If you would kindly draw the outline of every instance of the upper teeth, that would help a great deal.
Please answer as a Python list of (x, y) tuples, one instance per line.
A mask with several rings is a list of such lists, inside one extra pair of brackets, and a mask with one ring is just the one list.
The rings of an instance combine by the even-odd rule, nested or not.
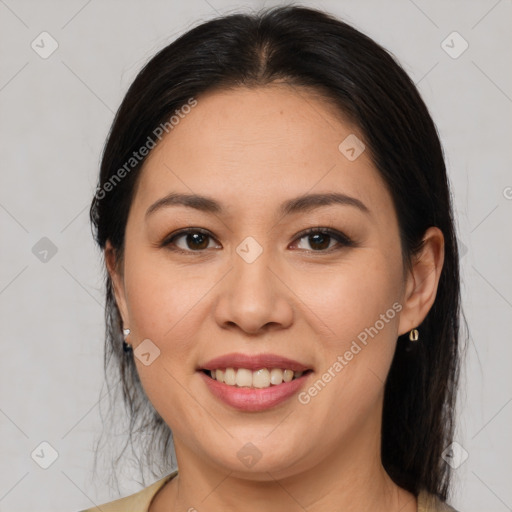
[(241, 368), (237, 369), (231, 368), (226, 368), (225, 370), (219, 369), (209, 371), (212, 378), (231, 386), (263, 388), (267, 388), (271, 385), (277, 385), (288, 382), (301, 376), (304, 372), (295, 372), (289, 369), (282, 370), (277, 368), (267, 369), (260, 369), (256, 371), (252, 371), (248, 369)]

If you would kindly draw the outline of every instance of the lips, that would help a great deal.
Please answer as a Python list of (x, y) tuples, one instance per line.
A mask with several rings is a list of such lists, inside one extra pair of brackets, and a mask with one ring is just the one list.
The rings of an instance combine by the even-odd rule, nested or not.
[[(233, 353), (215, 358), (201, 365), (197, 368), (199, 375), (213, 396), (230, 406), (241, 411), (252, 412), (264, 411), (285, 402), (297, 393), (305, 384), (312, 372), (312, 368), (292, 359), (272, 354), (261, 354), (251, 356), (237, 353)], [(256, 387), (240, 387), (220, 382), (210, 376), (212, 371), (218, 372), (227, 369), (241, 369), (245, 372), (256, 371), (264, 369), (265, 371), (272, 370), (279, 373), (281, 369), (296, 372), (295, 376), (292, 380), (260, 389)]]
[(231, 368), (244, 368), (253, 371), (259, 370), (265, 368), (270, 369), (274, 368), (289, 369), (295, 372), (304, 372), (308, 370), (312, 370), (312, 368), (297, 361), (281, 356), (268, 353), (253, 355), (249, 355), (238, 353), (231, 353), (213, 359), (199, 366), (197, 370), (213, 370)]
[(311, 373), (306, 373), (300, 377), (289, 382), (263, 389), (251, 388), (241, 388), (224, 384), (209, 377), (203, 372), (199, 371), (198, 374), (212, 395), (227, 405), (235, 409), (246, 412), (260, 412), (274, 407), (285, 402), (298, 393), (305, 384)]

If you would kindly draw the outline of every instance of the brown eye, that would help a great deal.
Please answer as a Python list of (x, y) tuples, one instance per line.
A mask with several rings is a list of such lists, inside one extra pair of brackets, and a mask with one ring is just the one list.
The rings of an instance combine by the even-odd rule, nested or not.
[(187, 252), (200, 252), (210, 248), (210, 241), (213, 239), (209, 233), (203, 230), (195, 228), (197, 229), (190, 229), (184, 230), (166, 239), (162, 244), (162, 245), (178, 251)]
[(334, 241), (330, 235), (323, 233), (317, 233), (315, 234), (309, 235), (306, 237), (310, 246), (314, 250), (324, 250), (329, 248), (331, 241)]
[(347, 236), (340, 232), (329, 229), (313, 228), (301, 233), (298, 239), (299, 240), (305, 239), (309, 247), (302, 247), (302, 249), (313, 252), (329, 252), (331, 249), (336, 248), (336, 245), (341, 246), (350, 246), (355, 245)]

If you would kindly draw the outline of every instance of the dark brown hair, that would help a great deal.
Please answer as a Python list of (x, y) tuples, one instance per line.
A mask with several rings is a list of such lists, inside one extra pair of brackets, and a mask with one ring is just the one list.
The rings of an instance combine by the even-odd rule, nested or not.
[[(263, 86), (278, 81), (315, 90), (338, 107), (343, 116), (358, 126), (375, 165), (391, 193), (398, 218), (405, 269), (419, 249), (426, 229), (431, 226), (438, 226), (445, 236), (445, 257), (435, 302), (419, 329), (421, 340), (413, 345), (406, 336), (399, 337), (393, 362), (386, 382), (382, 428), (382, 459), (384, 467), (397, 484), (416, 494), (422, 487), (446, 501), (450, 480), (450, 466), (442, 459), (442, 452), (451, 443), (454, 429), (455, 401), (459, 370), (459, 346), (460, 290), (458, 253), (449, 186), (442, 149), (434, 123), (413, 82), (391, 54), (358, 30), (326, 13), (310, 8), (288, 5), (250, 14), (230, 14), (200, 24), (158, 52), (142, 69), (128, 90), (116, 115), (104, 149), (98, 186), (90, 211), (96, 241), (102, 250), (109, 239), (121, 260), (127, 217), (144, 158), (127, 170), (126, 165), (136, 150), (145, 145), (156, 129), (192, 98), (200, 99), (201, 94), (219, 88)], [(149, 442), (145, 449), (149, 461), (155, 454), (165, 464), (172, 448), (172, 432), (148, 401), (139, 380), (132, 354), (124, 351), (120, 319), (110, 280), (106, 272), (106, 335), (105, 372), (117, 378), (130, 418), (130, 442), (135, 431), (146, 433)], [(114, 184), (113, 179), (123, 165), (126, 171)]]

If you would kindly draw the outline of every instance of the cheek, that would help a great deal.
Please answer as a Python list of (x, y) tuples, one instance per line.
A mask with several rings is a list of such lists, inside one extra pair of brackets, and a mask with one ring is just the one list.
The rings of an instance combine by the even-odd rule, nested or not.
[(305, 392), (304, 401), (316, 401), (317, 410), (324, 410), (334, 420), (346, 423), (346, 413), (351, 410), (354, 417), (366, 415), (380, 397), (393, 356), (396, 344), (400, 304), (401, 267), (391, 262), (399, 260), (374, 250), (362, 250), (350, 264), (329, 275), (316, 275), (317, 279), (303, 280), (303, 293), (308, 297), (304, 301), (313, 313), (309, 317), (309, 322), (314, 323), (323, 334), (318, 340), (317, 347), (318, 368), (316, 384)]
[(126, 259), (125, 270), (125, 287), (134, 348), (143, 340), (149, 339), (160, 349), (160, 361), (165, 361), (165, 367), (176, 373), (193, 372), (190, 362), (196, 350), (194, 343), (197, 331), (204, 322), (203, 305), (212, 286), (206, 272), (192, 272), (165, 264), (161, 257), (156, 258), (141, 252), (132, 252), (131, 259)]
[(189, 379), (195, 372), (192, 361), (198, 348), (194, 346), (197, 330), (204, 320), (204, 314), (201, 310), (201, 299), (211, 287), (204, 275), (199, 280), (198, 273), (181, 272), (175, 267), (171, 269), (146, 253), (133, 251), (125, 264), (125, 286), (135, 351), (140, 342), (147, 339), (151, 340), (161, 352), (150, 365), (146, 366), (134, 356), (139, 376), (145, 392), (155, 408), (174, 432), (186, 438), (191, 422), (205, 413), (190, 397), (186, 390), (189, 385)]
[[(321, 269), (311, 272), (298, 272), (294, 280), (294, 291), (305, 305), (303, 313), (308, 315), (309, 323), (316, 326), (318, 334), (328, 343), (329, 349), (342, 349), (367, 328), (373, 326), (400, 298), (401, 280), (401, 271), (394, 259), (375, 249), (359, 249), (354, 255), (335, 268)], [(397, 324), (398, 318), (393, 308), (387, 316), (384, 330), (379, 322), (378, 326), (388, 334), (390, 327)]]
[(199, 273), (192, 274), (183, 271), (178, 267), (165, 264), (165, 258), (157, 254), (152, 254), (148, 251), (132, 249), (130, 254), (125, 263), (125, 284), (130, 320), (141, 336), (152, 337), (162, 341), (168, 331), (177, 329), (180, 322), (204, 293), (202, 289), (206, 287), (204, 274), (200, 280)]

